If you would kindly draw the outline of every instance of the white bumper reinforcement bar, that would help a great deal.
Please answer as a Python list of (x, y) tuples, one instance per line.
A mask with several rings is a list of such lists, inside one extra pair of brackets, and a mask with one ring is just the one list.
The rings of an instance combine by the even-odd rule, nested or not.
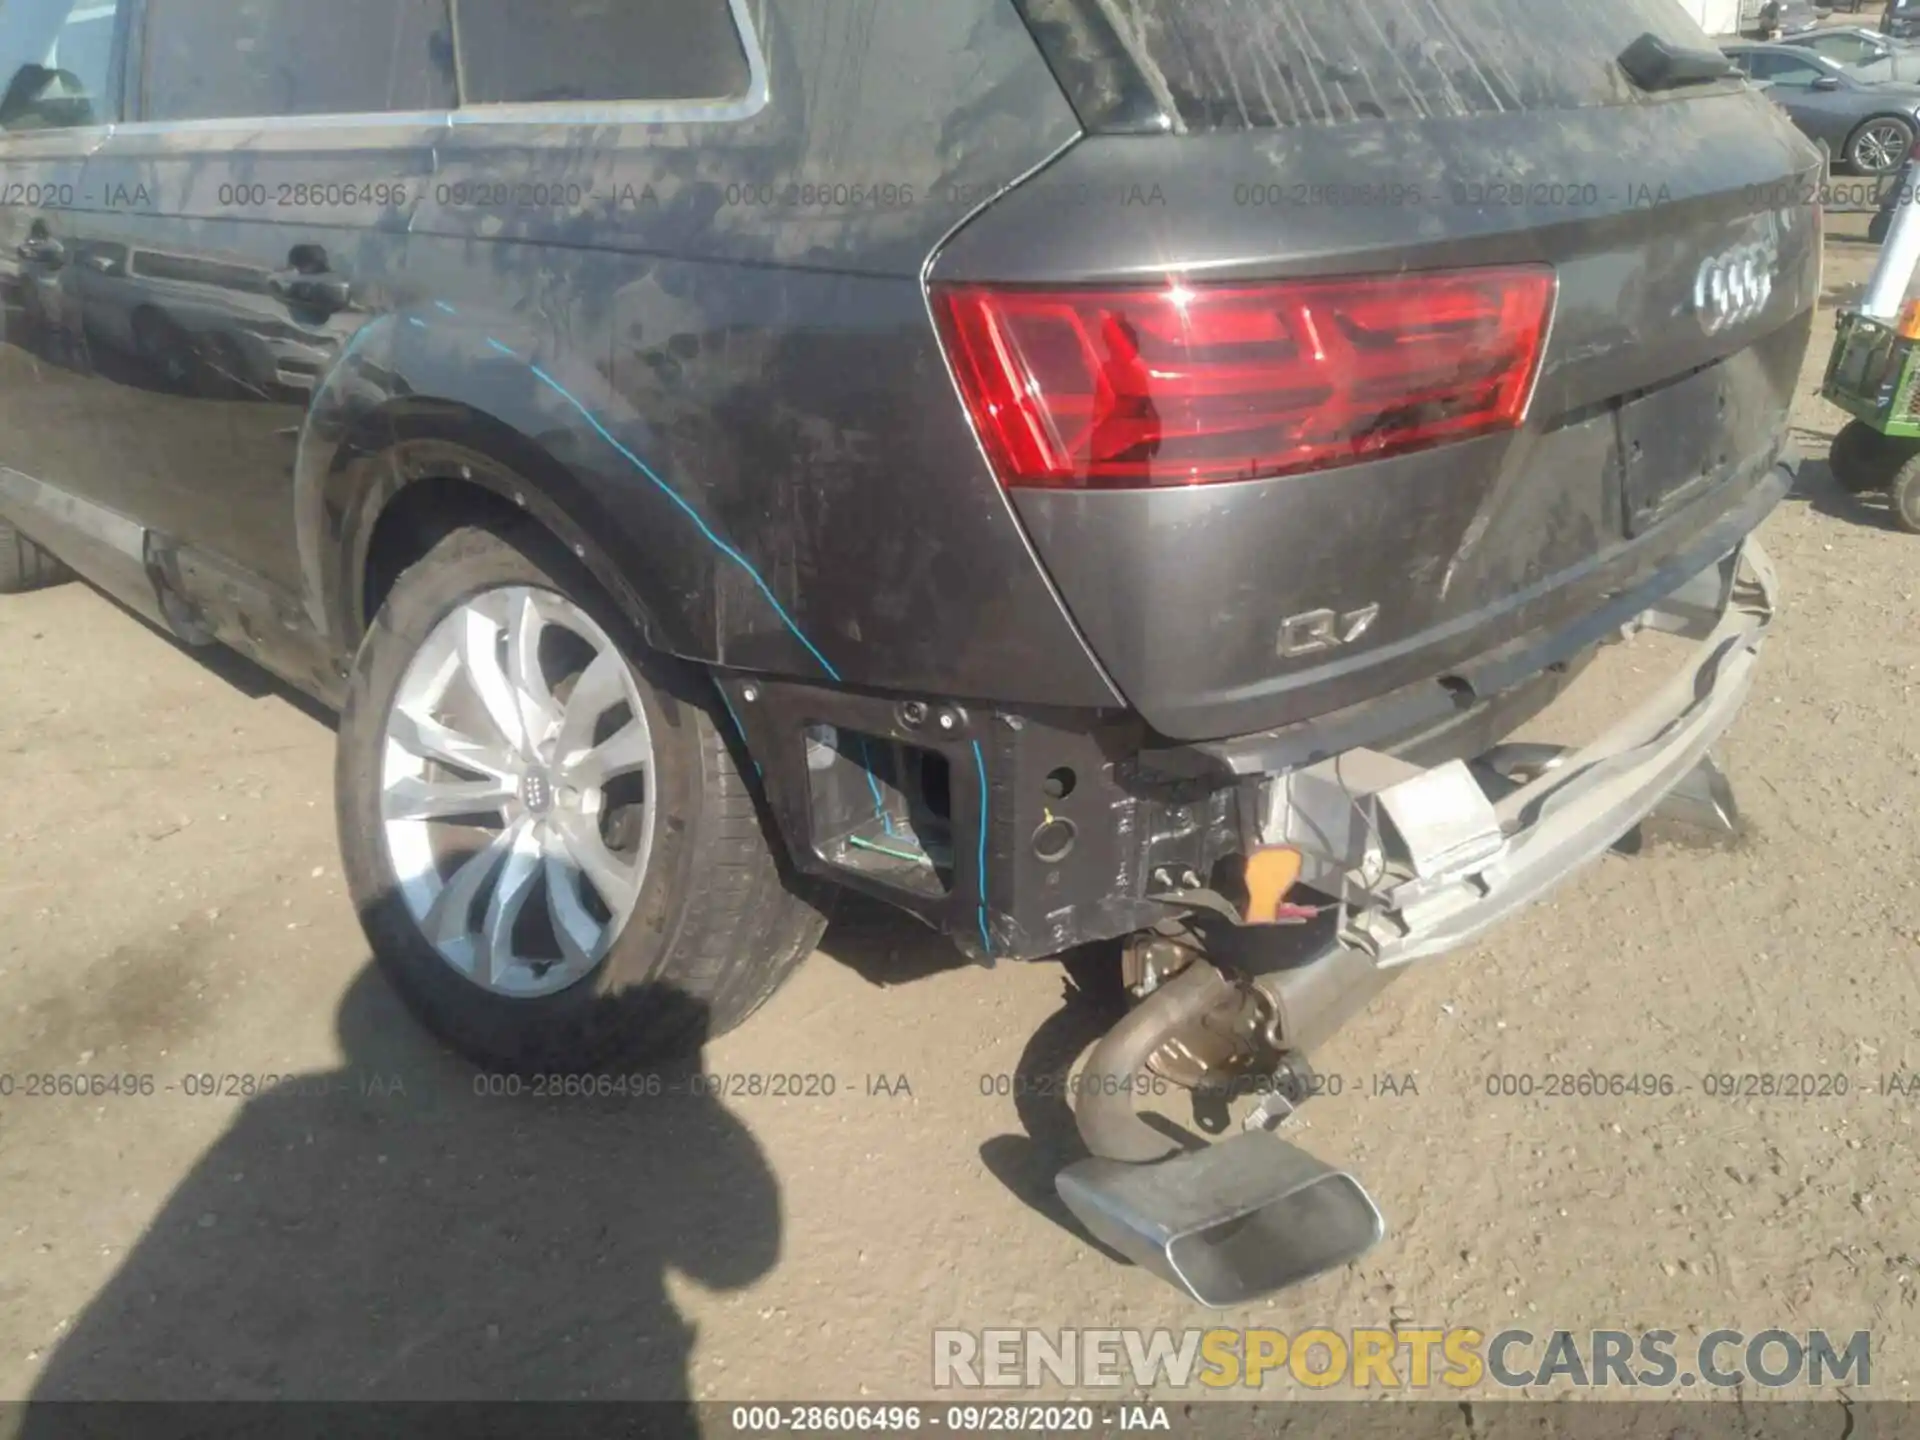
[(1268, 782), (1261, 827), (1264, 842), (1295, 846), (1304, 856), (1302, 880), (1341, 900), (1341, 941), (1369, 952), (1381, 967), (1397, 966), (1459, 947), (1601, 855), (1644, 818), (1700, 764), (1739, 711), (1751, 685), (1759, 649), (1775, 614), (1775, 580), (1770, 562), (1756, 542), (1751, 540), (1640, 617), (1635, 627), (1666, 631), (1700, 641), (1687, 663), (1638, 708), (1591, 743), (1555, 758), (1522, 784), (1490, 783), (1462, 761), (1422, 769), (1376, 751), (1355, 750)]

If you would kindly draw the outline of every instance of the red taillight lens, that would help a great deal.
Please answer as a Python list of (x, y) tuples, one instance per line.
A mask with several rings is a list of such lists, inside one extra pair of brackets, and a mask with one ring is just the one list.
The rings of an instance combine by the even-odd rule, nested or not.
[(1317, 470), (1515, 427), (1521, 422), (1533, 385), (1555, 287), (1549, 267), (1527, 267), (1229, 286), (1166, 282), (1136, 289), (1048, 290), (961, 285), (936, 288), (936, 309), (965, 401), (1003, 484), (1102, 489), (1186, 485)]

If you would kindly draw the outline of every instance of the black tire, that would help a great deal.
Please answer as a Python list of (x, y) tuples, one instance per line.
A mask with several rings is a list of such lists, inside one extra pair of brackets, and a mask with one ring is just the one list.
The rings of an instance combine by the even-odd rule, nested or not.
[[(431, 1031), (480, 1064), (520, 1073), (579, 1072), (682, 1053), (744, 1021), (812, 951), (826, 920), (811, 896), (788, 880), (716, 716), (718, 698), (705, 672), (651, 652), (582, 568), (544, 532), (530, 527), (507, 535), (473, 527), (453, 531), (398, 578), (359, 650), (341, 719), (336, 774), (337, 809), (346, 877), (377, 959), (414, 1012)], [(387, 717), (407, 663), (440, 619), (472, 596), (498, 586), (531, 584), (557, 591), (589, 613), (620, 646), (633, 668), (655, 738), (657, 830), (639, 899), (626, 927), (597, 968), (567, 989), (537, 999), (514, 999), (485, 990), (449, 965), (420, 931), (399, 895), (383, 837), (379, 783)]]
[[(1865, 120), (1848, 139), (1844, 152), (1848, 164), (1860, 174), (1878, 176), (1899, 171), (1911, 154), (1915, 139), (1915, 129), (1913, 120), (1893, 115), (1878, 115)], [(1897, 134), (1898, 138), (1875, 147), (1875, 155), (1863, 155), (1864, 143), (1870, 135)]]
[(22, 593), (62, 583), (72, 578), (72, 572), (52, 555), (4, 522), (0, 522), (0, 594)]
[(1855, 418), (1844, 425), (1831, 442), (1828, 465), (1836, 483), (1851, 494), (1863, 494), (1885, 489), (1907, 450), (1865, 422)]
[(1888, 489), (1892, 517), (1898, 528), (1911, 534), (1920, 534), (1920, 454), (1916, 454), (1902, 465), (1896, 473)]

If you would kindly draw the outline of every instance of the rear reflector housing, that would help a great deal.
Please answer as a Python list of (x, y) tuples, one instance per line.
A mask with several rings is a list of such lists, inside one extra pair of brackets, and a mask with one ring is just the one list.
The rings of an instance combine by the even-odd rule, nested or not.
[(1438, 273), (1224, 285), (1164, 281), (1138, 288), (1048, 289), (955, 285), (934, 288), (935, 311), (965, 402), (999, 478), (1008, 486), (1108, 489), (1191, 485), (1321, 470), (1514, 428), (1521, 423), (1533, 388), (1555, 289), (1550, 267), (1520, 266)]

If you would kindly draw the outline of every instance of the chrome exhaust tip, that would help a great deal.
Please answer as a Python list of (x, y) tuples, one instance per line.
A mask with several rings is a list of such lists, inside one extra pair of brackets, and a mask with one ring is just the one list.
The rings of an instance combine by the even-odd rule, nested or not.
[(1055, 1178), (1060, 1198), (1096, 1239), (1210, 1307), (1226, 1307), (1267, 1294), (1358, 1258), (1385, 1235), (1384, 1221), (1373, 1199), (1354, 1177), (1257, 1128), (1196, 1151), (1149, 1163), (1130, 1163), (1095, 1156), (1071, 1164)]

